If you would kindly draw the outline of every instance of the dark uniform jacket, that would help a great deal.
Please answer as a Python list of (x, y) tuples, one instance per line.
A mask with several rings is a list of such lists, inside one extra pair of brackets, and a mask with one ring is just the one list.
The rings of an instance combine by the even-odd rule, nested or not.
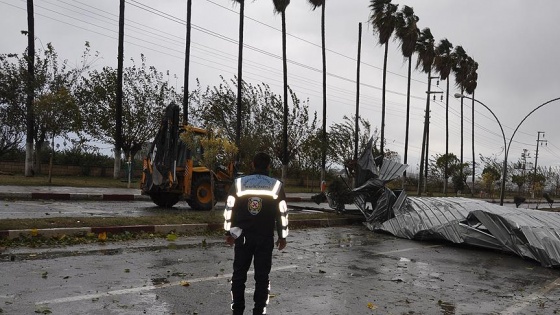
[(278, 180), (268, 176), (263, 173), (256, 173), (251, 175), (246, 176), (235, 179), (228, 196), (224, 213), (224, 229), (229, 233), (236, 238), (242, 234), (250, 234), (264, 236), (273, 236), (275, 228), (279, 238), (286, 238), (288, 234), (288, 214), (282, 182)]

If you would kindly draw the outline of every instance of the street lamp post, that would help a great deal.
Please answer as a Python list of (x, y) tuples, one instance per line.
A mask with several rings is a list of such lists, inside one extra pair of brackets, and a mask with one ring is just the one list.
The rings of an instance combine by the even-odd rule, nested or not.
[[(507, 146), (506, 155), (506, 159), (509, 152), (509, 150), (513, 139), (516, 133), (524, 121), (532, 114), (537, 110), (550, 103), (555, 101), (560, 100), (560, 97), (558, 97), (545, 102), (535, 108), (524, 117), (517, 126), (514, 131), (511, 137)], [(505, 189), (505, 178), (503, 178), (502, 185), (502, 189)], [(500, 200), (500, 204), (503, 205), (503, 200), (504, 196), (502, 195)], [(503, 176), (505, 177), (506, 173), (507, 174), (505, 169), (504, 168)]]
[[(500, 196), (500, 205), (503, 205), (504, 196), (505, 192), (505, 180), (507, 168), (507, 159), (509, 146), (508, 148), (506, 144), (506, 139), (504, 131), (500, 121), (491, 109), (483, 103), (473, 98), (457, 93), (453, 96), (456, 98), (464, 98), (469, 99), (478, 103), (487, 109), (493, 116), (496, 120), (500, 128), (502, 134), (504, 145), (504, 158), (502, 176)], [(510, 141), (511, 144), (511, 138)], [(473, 171), (474, 174), (474, 168)]]
[(500, 126), (502, 133), (504, 141), (504, 145), (505, 153), (503, 169), (502, 174), (501, 186), (500, 201), (500, 205), (503, 205), (504, 201), (505, 189), (505, 184), (507, 173), (507, 160), (509, 153), (510, 147), (513, 139), (516, 133), (525, 120), (532, 114), (537, 110), (554, 101), (560, 100), (560, 97), (549, 100), (540, 105), (535, 108), (524, 117), (517, 126), (514, 131), (506, 147), (506, 140), (504, 132), (500, 122), (496, 116), (486, 105), (479, 101), (470, 97), (457, 93), (456, 93), (454, 98), (465, 98), (473, 100), (482, 105), (491, 112), (494, 117)]

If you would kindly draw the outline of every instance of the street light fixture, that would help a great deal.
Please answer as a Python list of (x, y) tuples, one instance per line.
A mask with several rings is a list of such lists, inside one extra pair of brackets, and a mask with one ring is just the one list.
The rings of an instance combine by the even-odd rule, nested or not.
[[(524, 121), (532, 114), (537, 110), (550, 103), (555, 101), (560, 100), (560, 97), (558, 97), (545, 102), (535, 108), (524, 117), (517, 126), (514, 131), (509, 141), (506, 152), (506, 158), (509, 153), (509, 148), (510, 150), (511, 143), (516, 133)], [(500, 204), (503, 205), (503, 196), (501, 196)], [(503, 181), (502, 186), (503, 184), (505, 189), (505, 181), (504, 183)], [(506, 171), (503, 172), (505, 178)]]
[[(507, 172), (507, 163), (508, 151), (509, 147), (507, 147), (506, 143), (506, 139), (504, 131), (500, 121), (491, 109), (483, 103), (473, 98), (457, 93), (453, 95), (456, 98), (464, 98), (472, 100), (480, 104), (488, 110), (493, 116), (496, 120), (500, 128), (503, 137), (504, 145), (504, 158), (502, 176), (501, 182), (500, 201), (500, 205), (504, 206), (503, 205), (504, 196), (505, 192), (505, 179)], [(510, 143), (511, 145), (511, 138)], [(474, 173), (474, 168), (473, 171)]]
[(552, 102), (560, 100), (560, 97), (549, 100), (540, 105), (535, 108), (524, 117), (517, 126), (514, 131), (506, 147), (505, 135), (501, 124), (496, 116), (486, 105), (479, 101), (470, 97), (457, 93), (453, 96), (456, 98), (465, 98), (473, 100), (482, 105), (491, 112), (494, 117), (497, 121), (500, 126), (504, 140), (505, 156), (504, 160), (504, 164), (502, 174), (501, 188), (500, 199), (500, 205), (503, 205), (504, 201), (505, 189), (505, 182), (507, 174), (507, 159), (512, 141), (516, 133), (525, 120), (532, 114), (537, 110)]

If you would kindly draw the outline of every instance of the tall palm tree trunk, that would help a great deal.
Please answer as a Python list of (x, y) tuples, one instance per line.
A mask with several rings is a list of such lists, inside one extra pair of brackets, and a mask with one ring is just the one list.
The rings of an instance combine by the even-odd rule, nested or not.
[(446, 150), (445, 152), (446, 156), (444, 170), (444, 195), (447, 196), (448, 180), (448, 157), (447, 159), (449, 152), (449, 88), (450, 90), (449, 76), (446, 81), (446, 135)]
[[(356, 107), (355, 122), (354, 145), (354, 160), (357, 161), (358, 157), (359, 135), (359, 113), (360, 91), (360, 76), (361, 54), (361, 50), (362, 28), (362, 23), (359, 23), (358, 45), (357, 60), (357, 68), (356, 91)], [(357, 176), (355, 176), (354, 181), (354, 187), (357, 187)]]
[[(460, 134), (461, 132), (460, 139), (460, 163), (461, 165), (460, 170), (461, 182), (463, 179), (463, 144), (464, 140), (463, 133), (464, 117), (463, 119), (464, 102), (464, 98), (461, 98), (461, 111), (460, 115), (461, 121)], [(464, 89), (462, 86), (461, 91), (462, 96), (464, 93)]]
[[(407, 164), (408, 154), (409, 131), (410, 115), (410, 99), (411, 79), (412, 59), (410, 56), (408, 59), (408, 67), (407, 90), (407, 96), (406, 119), (405, 139), (404, 160), (404, 164)], [(406, 177), (407, 175), (406, 170), (403, 174), (403, 190), (405, 187)]]
[(472, 157), (472, 181), (471, 196), (474, 196), (475, 174), (475, 135), (474, 131), (475, 125), (475, 111), (474, 107), (475, 105), (474, 96), (474, 92), (473, 90), (472, 99), (472, 128)]
[(184, 125), (188, 124), (188, 113), (189, 83), (190, 56), (191, 32), (191, 14), (192, 0), (187, 0), (187, 14), (186, 37), (185, 60), (184, 81), (184, 85), (183, 108), (183, 123)]
[(27, 71), (27, 83), (26, 110), (26, 147), (25, 170), (25, 176), (29, 177), (33, 175), (33, 145), (34, 123), (34, 114), (33, 110), (35, 78), (34, 71), (35, 64), (34, 61), (35, 52), (34, 37), (34, 7), (33, 0), (27, 0), (28, 40), (27, 63), (28, 68)]
[(322, 144), (321, 177), (321, 182), (325, 181), (326, 173), (326, 154), (328, 145), (327, 142), (326, 121), (327, 117), (327, 85), (326, 81), (327, 76), (326, 63), (326, 55), (325, 32), (325, 3), (322, 4), (321, 19), (321, 30), (322, 42), (323, 80), (323, 111), (322, 134)]
[(382, 98), (382, 113), (381, 128), (380, 151), (383, 161), (384, 153), (385, 131), (385, 118), (386, 96), (386, 76), (387, 70), (388, 48), (388, 41), (385, 45), (384, 59), (383, 74)]
[(123, 144), (122, 125), (122, 113), (123, 91), (123, 69), (124, 47), (124, 22), (125, 4), (125, 0), (120, 0), (119, 15), (119, 24), (118, 47), (117, 85), (116, 99), (115, 122), (115, 141), (114, 164), (114, 172), (113, 176), (116, 180), (119, 176), (121, 163), (121, 152)]
[[(238, 148), (240, 147), (241, 127), (242, 103), (242, 86), (243, 82), (242, 77), (243, 46), (243, 39), (244, 17), (244, 1), (240, 1), (239, 36), (238, 59), (238, 64), (237, 87), (237, 107), (236, 134), (235, 143)], [(236, 157), (236, 160), (239, 161), (239, 152)]]
[(287, 130), (288, 116), (288, 94), (287, 71), (287, 66), (286, 43), (286, 31), (285, 10), (281, 11), (282, 29), (282, 42), (283, 64), (283, 96), (284, 106), (283, 129), (283, 147), (282, 176), (282, 180), (284, 183), (287, 177), (288, 164), (289, 160), (288, 153), (288, 134)]

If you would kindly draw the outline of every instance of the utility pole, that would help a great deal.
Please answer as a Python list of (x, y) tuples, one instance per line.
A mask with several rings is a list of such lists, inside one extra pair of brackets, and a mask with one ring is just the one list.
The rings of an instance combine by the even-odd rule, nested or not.
[(120, 0), (119, 11), (119, 31), (118, 35), (117, 80), (116, 84), (117, 86), (116, 97), (115, 120), (115, 141), (114, 164), (114, 172), (113, 176), (116, 180), (120, 174), (121, 159), (121, 155), (123, 144), (122, 124), (123, 98), (123, 69), (124, 47), (124, 42), (125, 0)]
[(419, 177), (417, 193), (418, 196), (421, 196), (422, 192), (426, 192), (427, 188), (428, 160), (429, 154), (429, 129), (430, 107), (430, 94), (436, 94), (443, 93), (443, 91), (431, 91), (431, 79), (438, 79), (437, 84), (439, 87), (439, 77), (433, 77), (429, 74), (428, 86), (428, 90), (426, 91), (427, 97), (425, 113), (424, 130), (423, 134), (422, 151), (421, 156)]
[[(35, 35), (34, 18), (34, 5), (33, 0), (27, 0), (27, 11), (28, 31), (27, 35), (28, 39), (27, 56), (27, 63), (26, 94), (26, 148), (25, 171), (25, 176), (28, 177), (33, 176), (33, 148), (35, 115), (33, 109), (33, 104), (35, 96), (34, 90), (35, 80), (35, 48), (34, 39)], [(38, 165), (41, 161), (37, 161)]]
[(546, 145), (547, 145), (547, 140), (542, 140), (540, 139), (541, 133), (544, 139), (545, 134), (546, 133), (542, 131), (538, 131), (537, 144), (536, 149), (535, 160), (533, 177), (532, 190), (532, 198), (535, 198), (536, 180), (537, 167), (538, 153), (539, 146), (542, 142), (543, 143)]
[(527, 159), (530, 158), (530, 154), (527, 149), (523, 149), (522, 158), (522, 166), (521, 164), (522, 172), (522, 176), (525, 181), (526, 179), (526, 173)]
[(183, 108), (183, 124), (186, 125), (188, 124), (188, 108), (189, 86), (189, 81), (190, 59), (190, 55), (191, 33), (191, 16), (192, 0), (187, 0), (187, 14), (186, 37), (185, 55), (184, 76), (184, 85)]

